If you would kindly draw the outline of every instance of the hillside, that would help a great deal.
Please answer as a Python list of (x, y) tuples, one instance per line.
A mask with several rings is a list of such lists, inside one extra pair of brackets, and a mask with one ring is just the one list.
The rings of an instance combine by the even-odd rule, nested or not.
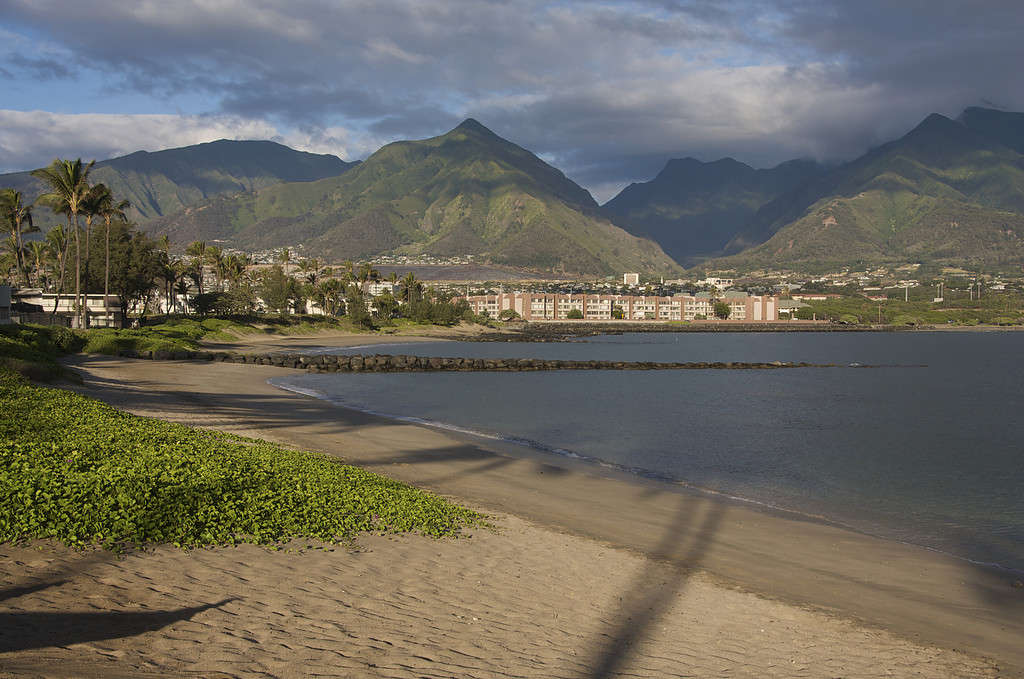
[(333, 260), (354, 259), (387, 252), (440, 255), (475, 254), (500, 264), (578, 273), (613, 273), (623, 271), (671, 271), (680, 268), (653, 242), (632, 236), (600, 216), (591, 194), (530, 152), (498, 136), (471, 118), (446, 134), (426, 140), (396, 142), (383, 147), (356, 168), (342, 175), (304, 184), (280, 184), (243, 195), (221, 197), (148, 224), (150, 231), (168, 234), (175, 243), (215, 239), (251, 249), (303, 244), (308, 249)]
[[(214, 196), (251, 191), (282, 182), (305, 182), (341, 174), (354, 165), (332, 155), (301, 152), (271, 141), (240, 141), (220, 140), (212, 142), (154, 152), (139, 151), (125, 156), (97, 162), (90, 175), (91, 183), (103, 183), (110, 187), (118, 198), (126, 198), (133, 204), (129, 216), (139, 222), (170, 214)], [(13, 187), (35, 198), (42, 190), (42, 185), (27, 172), (0, 175), (0, 187)], [(45, 210), (38, 210), (38, 218), (45, 225), (54, 219)]]
[(713, 262), (717, 266), (761, 267), (782, 266), (822, 266), (860, 262), (931, 261), (1000, 265), (1024, 261), (1024, 156), (999, 142), (1011, 137), (1007, 128), (986, 134), (934, 113), (902, 138), (884, 145), (780, 197), (761, 208), (742, 233), (733, 239), (726, 249), (740, 254)]
[(822, 167), (813, 161), (793, 160), (771, 169), (755, 169), (731, 158), (705, 163), (692, 158), (670, 160), (659, 174), (651, 181), (631, 184), (602, 207), (602, 211), (617, 225), (636, 235), (650, 238), (660, 244), (670, 256), (681, 262), (719, 252), (741, 229), (761, 206), (824, 171)]

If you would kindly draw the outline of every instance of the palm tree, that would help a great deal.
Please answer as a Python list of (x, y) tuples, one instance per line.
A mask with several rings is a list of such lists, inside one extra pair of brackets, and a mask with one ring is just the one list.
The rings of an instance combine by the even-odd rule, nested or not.
[(34, 284), (42, 288), (41, 281), (44, 265), (49, 258), (49, 250), (46, 243), (42, 241), (32, 241), (28, 243), (33, 262)]
[(381, 274), (368, 262), (361, 264), (357, 277), (360, 283), (365, 283), (371, 280), (379, 280)]
[(279, 260), (282, 264), (285, 275), (289, 275), (288, 266), (291, 260), (291, 251), (287, 248), (283, 248), (279, 255)]
[(46, 235), (46, 240), (47, 248), (56, 262), (59, 268), (59, 275), (58, 284), (56, 289), (55, 302), (51, 316), (56, 314), (64, 287), (68, 251), (70, 246), (70, 238), (66, 229), (62, 226), (58, 225), (51, 229)]
[(79, 315), (79, 327), (83, 327), (86, 313), (81, 298), (81, 244), (78, 216), (83, 210), (83, 203), (88, 191), (88, 175), (96, 161), (91, 161), (84, 166), (80, 158), (73, 161), (66, 159), (55, 159), (50, 166), (31, 171), (31, 175), (43, 181), (51, 190), (41, 197), (51, 205), (55, 212), (67, 214), (69, 222), (69, 229), (73, 229), (76, 248), (75, 266), (77, 311)]
[(130, 208), (130, 203), (127, 199), (115, 203), (112, 195), (108, 189), (100, 201), (98, 214), (104, 219), (105, 227), (105, 264), (104, 287), (104, 306), (109, 292), (110, 264), (110, 227), (113, 220), (117, 220), (123, 223), (127, 223), (128, 219), (126, 211)]
[(399, 297), (403, 302), (410, 303), (421, 297), (423, 287), (412, 272), (408, 272), (406, 276), (402, 278), (399, 284)]
[(205, 256), (206, 260), (212, 268), (214, 273), (216, 284), (217, 291), (223, 291), (223, 284), (225, 277), (225, 265), (226, 261), (222, 249), (216, 246), (207, 246)]
[(203, 267), (206, 257), (207, 244), (202, 241), (193, 241), (186, 249), (186, 254), (192, 257), (192, 263), (193, 271), (191, 274), (195, 281), (198, 289), (198, 294), (203, 294)]
[(0, 214), (8, 223), (14, 242), (15, 251), (14, 251), (16, 267), (26, 286), (29, 282), (28, 269), (25, 259), (24, 243), (22, 237), (23, 233), (31, 233), (39, 230), (33, 224), (31, 211), (33, 204), (23, 204), (23, 197), (21, 192), (9, 188), (0, 191)]

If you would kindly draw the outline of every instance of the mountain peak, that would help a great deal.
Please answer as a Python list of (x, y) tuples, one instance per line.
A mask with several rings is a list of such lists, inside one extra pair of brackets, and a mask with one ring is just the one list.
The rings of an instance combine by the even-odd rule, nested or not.
[(459, 131), (466, 133), (471, 133), (484, 134), (492, 136), (497, 136), (495, 133), (475, 119), (473, 118), (467, 118), (452, 130), (452, 132)]

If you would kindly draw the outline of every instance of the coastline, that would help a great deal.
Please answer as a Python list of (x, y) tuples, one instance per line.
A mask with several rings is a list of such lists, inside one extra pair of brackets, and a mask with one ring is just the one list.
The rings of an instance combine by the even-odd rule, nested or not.
[[(339, 456), (351, 462), (457, 499), (498, 517), (497, 521), (531, 533), (531, 540), (560, 538), (573, 543), (575, 551), (599, 545), (615, 554), (631, 554), (653, 572), (700, 573), (699, 580), (719, 593), (746, 597), (746, 607), (760, 601), (814, 617), (816, 626), (827, 620), (865, 626), (873, 634), (887, 634), (917, 648), (924, 644), (998, 659), (1002, 672), (1024, 670), (1024, 653), (1018, 647), (1023, 631), (1024, 591), (1012, 588), (1005, 575), (917, 547), (872, 538), (828, 525), (784, 517), (708, 497), (672, 484), (636, 478), (624, 473), (542, 455), (515, 454), (427, 427), (396, 422), (280, 390), (266, 383), (268, 378), (297, 373), (284, 368), (144, 361), (82, 356), (71, 363), (85, 374), (84, 392), (133, 412), (270, 439)], [(838, 638), (836, 653), (856, 656), (856, 651)]]

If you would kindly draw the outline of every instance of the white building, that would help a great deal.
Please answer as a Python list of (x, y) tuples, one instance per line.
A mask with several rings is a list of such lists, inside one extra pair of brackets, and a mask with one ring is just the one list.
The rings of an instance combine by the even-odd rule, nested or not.
[(697, 281), (697, 286), (703, 286), (714, 287), (720, 290), (725, 290), (733, 286), (734, 282), (734, 279), (712, 277), (708, 277)]
[[(89, 319), (88, 323), (89, 327), (121, 327), (122, 313), (118, 297), (114, 295), (108, 295), (105, 299), (103, 294), (85, 294), (85, 305)], [(18, 301), (42, 307), (45, 313), (53, 313), (56, 303), (56, 314), (63, 316), (70, 316), (74, 325), (76, 316), (76, 307), (74, 292), (64, 293), (59, 296), (55, 293), (46, 293), (39, 289), (24, 289), (17, 294)]]
[(635, 286), (639, 285), (640, 279), (639, 273), (623, 273), (623, 284), (627, 286)]

